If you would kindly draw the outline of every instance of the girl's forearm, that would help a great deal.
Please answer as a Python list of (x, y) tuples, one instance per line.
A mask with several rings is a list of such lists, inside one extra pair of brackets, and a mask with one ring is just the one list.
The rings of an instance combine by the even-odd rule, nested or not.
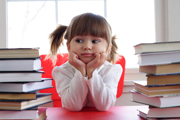
[(92, 78), (92, 74), (95, 69), (91, 68), (87, 68), (87, 73), (88, 79), (91, 79)]
[(81, 72), (82, 76), (84, 76), (85, 78), (86, 74), (86, 69), (83, 67), (79, 67), (81, 68), (76, 68)]

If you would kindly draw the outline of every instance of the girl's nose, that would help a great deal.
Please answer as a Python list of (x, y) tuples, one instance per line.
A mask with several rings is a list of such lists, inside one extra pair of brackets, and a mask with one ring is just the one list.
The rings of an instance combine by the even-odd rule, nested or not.
[(89, 42), (88, 42), (84, 44), (84, 50), (91, 50), (92, 46)]
[(85, 47), (84, 50), (90, 50), (90, 48), (89, 47)]

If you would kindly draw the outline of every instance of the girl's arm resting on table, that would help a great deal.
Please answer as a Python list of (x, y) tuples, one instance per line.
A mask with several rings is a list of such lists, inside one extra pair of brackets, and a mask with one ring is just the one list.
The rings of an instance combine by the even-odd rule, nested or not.
[(109, 68), (101, 75), (98, 74), (97, 70), (94, 71), (91, 80), (90, 78), (87, 82), (88, 87), (89, 87), (92, 99), (95, 106), (99, 111), (106, 111), (113, 106), (116, 100), (117, 89), (118, 83), (122, 73), (122, 67), (119, 65), (114, 65)]
[(61, 98), (62, 104), (64, 108), (65, 106), (68, 110), (73, 111), (80, 111), (83, 107), (86, 102), (86, 97), (88, 92), (88, 88), (86, 82), (85, 77), (83, 77), (81, 73), (77, 70), (76, 70), (74, 75), (69, 71), (65, 69), (57, 67), (55, 67), (52, 72), (52, 75), (56, 83), (56, 88), (58, 93)]

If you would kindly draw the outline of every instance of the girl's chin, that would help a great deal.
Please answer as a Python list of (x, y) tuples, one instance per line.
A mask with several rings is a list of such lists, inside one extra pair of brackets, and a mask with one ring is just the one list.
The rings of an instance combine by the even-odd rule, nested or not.
[(82, 61), (86, 64), (87, 64), (93, 60), (94, 59), (83, 59)]
[(82, 62), (85, 62), (83, 63), (87, 64), (91, 61), (86, 61), (88, 60)]

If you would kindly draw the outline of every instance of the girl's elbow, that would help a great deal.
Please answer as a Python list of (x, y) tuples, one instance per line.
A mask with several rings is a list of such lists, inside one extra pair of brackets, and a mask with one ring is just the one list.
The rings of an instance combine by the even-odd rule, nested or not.
[(98, 111), (103, 111), (101, 112), (105, 111), (108, 111), (110, 109), (107, 107), (100, 107), (102, 108), (97, 108)]
[(115, 101), (111, 102), (110, 102), (102, 104), (98, 106), (96, 106), (96, 109), (99, 111), (107, 111), (112, 107), (114, 106)]
[(76, 112), (81, 111), (83, 107), (81, 106), (75, 106), (73, 107), (66, 107), (69, 111)]

